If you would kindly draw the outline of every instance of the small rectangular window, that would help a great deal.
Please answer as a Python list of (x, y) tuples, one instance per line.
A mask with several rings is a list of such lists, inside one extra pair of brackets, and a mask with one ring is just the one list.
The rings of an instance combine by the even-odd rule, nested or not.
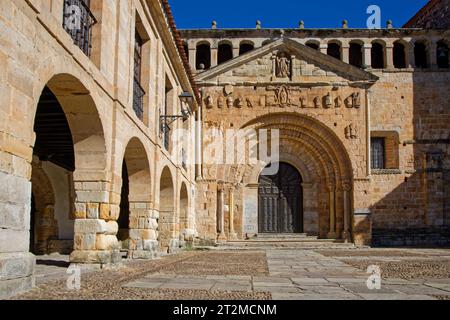
[(374, 169), (385, 169), (385, 138), (381, 138), (377, 137), (375, 138), (371, 138), (371, 168)]

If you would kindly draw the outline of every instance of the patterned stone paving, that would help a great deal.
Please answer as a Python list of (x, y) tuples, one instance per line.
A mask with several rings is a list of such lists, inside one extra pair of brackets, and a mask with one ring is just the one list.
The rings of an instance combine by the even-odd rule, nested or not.
[[(189, 252), (176, 256), (165, 257), (157, 261), (124, 262), (124, 268), (99, 272), (91, 271), (83, 277), (81, 292), (69, 292), (62, 287), (66, 280), (54, 280), (66, 275), (63, 266), (51, 262), (49, 258), (41, 259), (48, 263), (37, 265), (37, 272), (40, 278), (36, 289), (18, 298), (25, 299), (257, 299), (294, 300), (360, 300), (367, 299), (374, 300), (413, 299), (425, 300), (450, 298), (450, 275), (443, 270), (431, 268), (429, 273), (424, 273), (422, 265), (409, 265), (411, 260), (424, 261), (428, 264), (450, 264), (449, 250), (422, 249), (419, 251), (410, 249), (380, 250), (373, 249), (357, 250), (335, 250), (331, 251), (290, 249), (275, 249), (267, 248), (259, 251), (215, 251)], [(365, 268), (372, 263), (381, 263), (382, 275), (381, 290), (370, 290), (366, 283), (369, 276)], [(400, 274), (383, 268), (394, 262), (400, 266), (408, 266)]]

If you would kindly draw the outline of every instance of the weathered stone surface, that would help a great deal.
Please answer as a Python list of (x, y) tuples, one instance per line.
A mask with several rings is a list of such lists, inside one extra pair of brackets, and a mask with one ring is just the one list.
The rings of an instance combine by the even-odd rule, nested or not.
[(75, 233), (84, 234), (100, 234), (105, 233), (108, 231), (108, 227), (106, 221), (99, 219), (77, 219), (75, 222)]
[(33, 274), (33, 270), (35, 263), (35, 258), (33, 254), (29, 253), (0, 253), (0, 281), (5, 280), (9, 280), (19, 278), (28, 277)]
[(85, 233), (80, 233), (75, 235), (74, 240), (74, 249), (77, 250), (95, 250), (96, 248), (96, 234), (92, 233), (88, 233), (84, 234)]
[(27, 230), (17, 231), (19, 230), (6, 229), (0, 228), (0, 253), (21, 252), (28, 252), (29, 248), (29, 231)]
[(87, 204), (87, 219), (99, 219), (99, 204), (97, 203), (91, 203)]
[(14, 296), (27, 291), (33, 288), (34, 286), (35, 281), (33, 276), (29, 276), (27, 277), (23, 277), (15, 279), (7, 280), (0, 281), (0, 299), (3, 299)]
[(96, 249), (99, 250), (106, 250), (119, 249), (118, 247), (118, 243), (117, 239), (115, 235), (111, 235), (99, 234), (96, 237)]

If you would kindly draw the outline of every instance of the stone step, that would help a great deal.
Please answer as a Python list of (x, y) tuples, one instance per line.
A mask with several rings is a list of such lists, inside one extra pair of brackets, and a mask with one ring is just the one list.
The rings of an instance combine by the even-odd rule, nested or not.
[(284, 239), (293, 240), (309, 238), (314, 238), (314, 237), (309, 236), (305, 233), (287, 233), (283, 234), (265, 233), (261, 233), (260, 235), (259, 233), (255, 239)]
[(217, 248), (224, 249), (249, 249), (272, 248), (287, 248), (310, 249), (344, 249), (348, 249), (355, 248), (355, 245), (352, 243), (345, 243), (340, 241), (329, 239), (305, 239), (301, 240), (282, 241), (262, 240), (253, 240), (237, 241), (233, 241), (222, 243), (217, 244)]

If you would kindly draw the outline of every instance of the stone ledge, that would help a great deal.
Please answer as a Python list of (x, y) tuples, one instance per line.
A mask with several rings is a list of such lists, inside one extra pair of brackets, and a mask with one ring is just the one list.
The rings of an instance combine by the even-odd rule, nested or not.
[(371, 172), (374, 175), (379, 175), (396, 174), (401, 174), (404, 172), (400, 169), (372, 169)]

